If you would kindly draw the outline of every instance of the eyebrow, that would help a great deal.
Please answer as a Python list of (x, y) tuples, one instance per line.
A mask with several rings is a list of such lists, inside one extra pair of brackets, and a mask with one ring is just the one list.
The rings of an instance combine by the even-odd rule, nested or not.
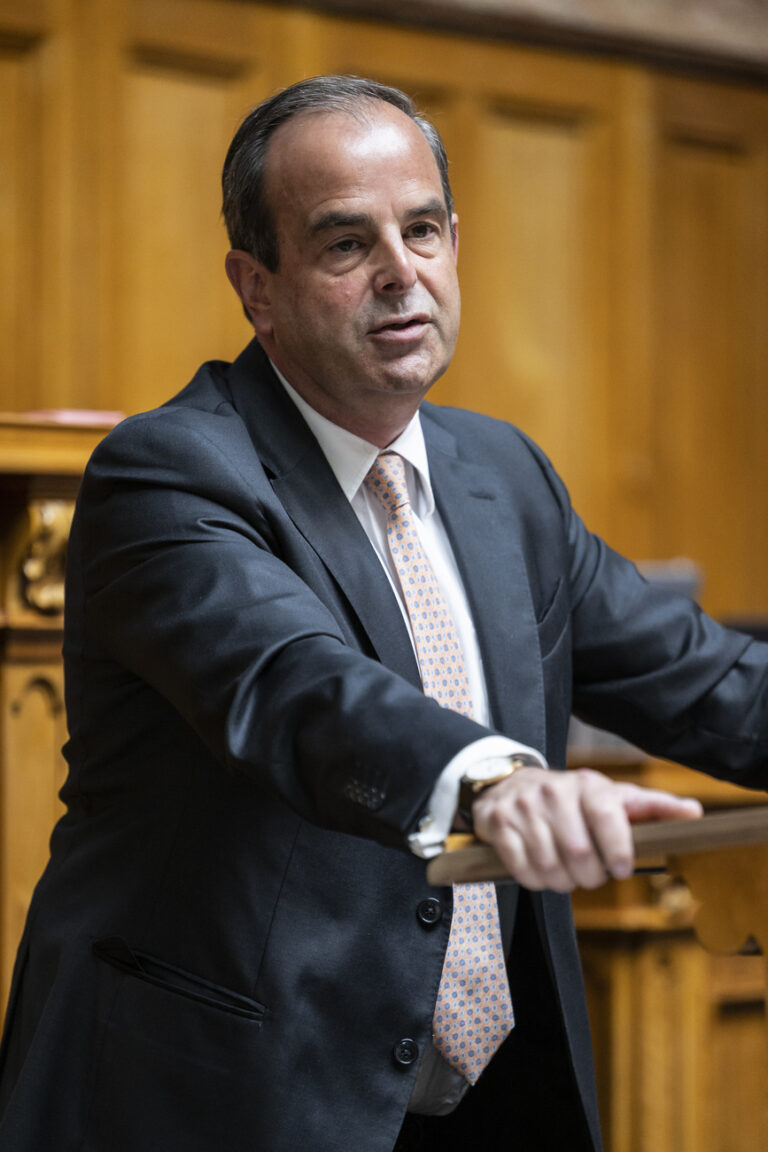
[(412, 220), (422, 216), (438, 216), (444, 219), (447, 217), (447, 210), (444, 201), (436, 196), (435, 198), (411, 210), (406, 213), (406, 219)]
[(315, 234), (336, 228), (355, 227), (373, 224), (373, 219), (369, 214), (361, 213), (355, 214), (330, 211), (320, 216), (310, 227), (310, 233)]
[[(318, 217), (310, 226), (310, 232), (314, 235), (338, 228), (369, 226), (374, 226), (374, 218), (368, 213), (348, 213), (329, 211)], [(404, 218), (408, 221), (424, 216), (439, 216), (443, 218), (447, 217), (447, 211), (443, 202), (439, 198), (435, 198), (406, 212)]]

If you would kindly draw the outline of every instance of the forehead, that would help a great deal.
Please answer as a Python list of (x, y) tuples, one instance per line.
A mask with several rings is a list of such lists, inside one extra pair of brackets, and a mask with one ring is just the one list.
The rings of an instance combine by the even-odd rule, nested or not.
[(277, 223), (300, 215), (307, 222), (335, 205), (339, 207), (385, 200), (396, 207), (405, 205), (416, 197), (443, 198), (440, 174), (429, 144), (418, 125), (398, 109), (383, 103), (372, 103), (359, 117), (341, 111), (301, 113), (280, 127), (273, 136), (268, 146), (266, 181), (267, 194)]

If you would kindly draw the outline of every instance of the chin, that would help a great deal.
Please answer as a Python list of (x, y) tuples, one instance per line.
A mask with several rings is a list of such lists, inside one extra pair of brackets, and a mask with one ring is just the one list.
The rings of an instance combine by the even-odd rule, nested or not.
[(417, 378), (404, 376), (400, 377), (390, 378), (380, 384), (376, 391), (393, 396), (407, 396), (420, 398), (427, 393), (436, 378), (431, 376), (426, 378), (422, 377)]
[(416, 368), (403, 365), (401, 371), (393, 370), (391, 364), (389, 371), (382, 377), (381, 390), (404, 395), (424, 395), (432, 385), (444, 372), (449, 364), (440, 362), (439, 364), (430, 363), (428, 366), (420, 365)]

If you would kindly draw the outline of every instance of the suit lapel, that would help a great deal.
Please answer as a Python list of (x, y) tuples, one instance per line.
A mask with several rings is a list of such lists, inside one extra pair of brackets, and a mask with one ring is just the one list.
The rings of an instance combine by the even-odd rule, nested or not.
[[(493, 726), (536, 748), (545, 746), (545, 720), (542, 675), (538, 660), (538, 638), (523, 551), (522, 529), (507, 480), (487, 465), (462, 459), (454, 436), (429, 418), (428, 407), (421, 412), (436, 500), (464, 582), (482, 654)], [(410, 640), (379, 561), (315, 439), (271, 369), (258, 344), (254, 340), (231, 367), (230, 384), (233, 404), (244, 420), (275, 491), (285, 511), (339, 585), (382, 662), (419, 687), (420, 679)]]
[(460, 459), (454, 436), (432, 423), (423, 410), (423, 423), (436, 502), (450, 539), (463, 580), (480, 645), (487, 684), (492, 724), (517, 740), (543, 749), (545, 742), (545, 722), (543, 688), (536, 624), (524, 556), (521, 524), (506, 480), (489, 466)]
[(337, 581), (367, 634), (380, 660), (419, 687), (421, 682), (409, 637), (382, 566), (349, 503), (340, 488), (320, 449), (316, 447), (314, 459), (273, 480), (273, 487), (287, 513)]
[(246, 424), (259, 457), (268, 474), (275, 493), (289, 517), (336, 581), (368, 636), (380, 661), (420, 688), (420, 678), (411, 643), (382, 566), (311, 431), (273, 373), (261, 349), (254, 341), (233, 364), (230, 381), (233, 403)]

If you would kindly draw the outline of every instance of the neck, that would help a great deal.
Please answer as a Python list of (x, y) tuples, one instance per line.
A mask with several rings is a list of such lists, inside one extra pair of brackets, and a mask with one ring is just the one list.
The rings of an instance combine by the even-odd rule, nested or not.
[(347, 431), (380, 449), (385, 449), (394, 442), (408, 426), (418, 410), (422, 398), (421, 394), (385, 395), (374, 394), (374, 402), (356, 406), (345, 404), (318, 390), (308, 391), (286, 376), (276, 363), (270, 362), (283, 383), (308, 406), (331, 423)]

